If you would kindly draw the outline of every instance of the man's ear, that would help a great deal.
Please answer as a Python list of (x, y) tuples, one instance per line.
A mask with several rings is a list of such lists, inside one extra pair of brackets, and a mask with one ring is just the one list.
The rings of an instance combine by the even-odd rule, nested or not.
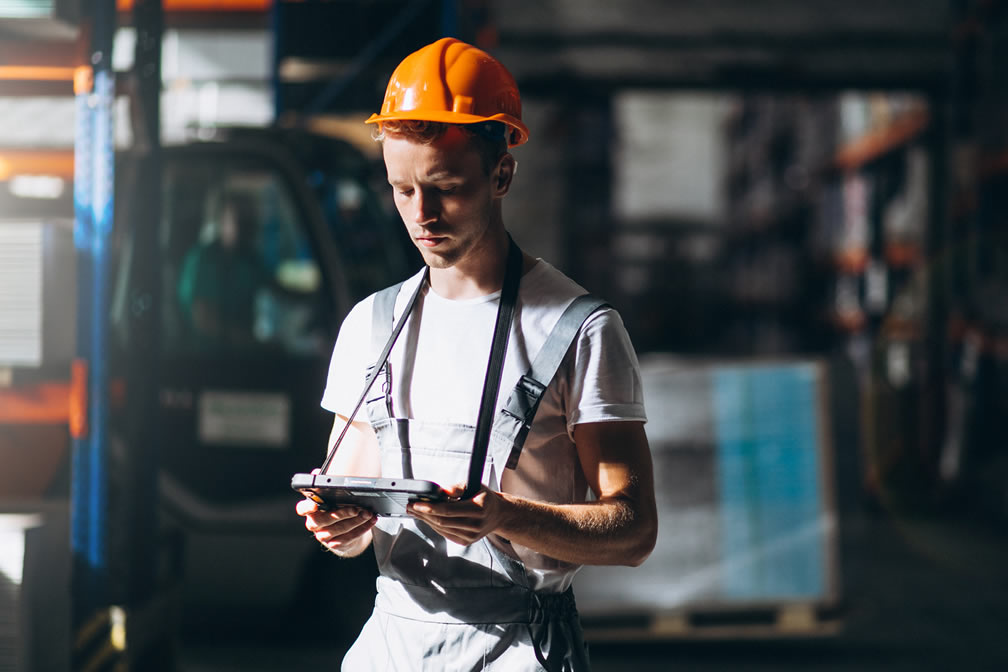
[(492, 186), (495, 197), (502, 197), (507, 194), (510, 188), (512, 181), (517, 169), (517, 162), (511, 153), (505, 153), (498, 161), (492, 173)]

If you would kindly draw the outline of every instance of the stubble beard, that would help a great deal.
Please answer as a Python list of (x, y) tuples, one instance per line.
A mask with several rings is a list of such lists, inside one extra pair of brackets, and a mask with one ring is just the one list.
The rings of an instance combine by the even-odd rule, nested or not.
[(440, 254), (418, 245), (418, 249), (426, 265), (433, 269), (445, 269), (450, 268), (455, 265), (462, 256), (459, 250), (451, 250), (446, 254)]

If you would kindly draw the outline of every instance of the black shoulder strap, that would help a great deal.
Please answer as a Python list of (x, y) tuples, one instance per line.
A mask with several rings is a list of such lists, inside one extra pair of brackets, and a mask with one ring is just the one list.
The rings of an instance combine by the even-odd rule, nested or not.
[(497, 317), (478, 415), (466, 489), (460, 499), (471, 499), (480, 489), (500, 385), (504, 360), (506, 354), (522, 271), (523, 256), (519, 248), (509, 236), (509, 251), (504, 281), (498, 308)]
[(545, 390), (554, 377), (563, 359), (587, 318), (598, 310), (609, 305), (605, 301), (589, 293), (576, 298), (565, 310), (537, 354), (528, 371), (520, 377), (501, 412), (517, 421), (519, 425), (515, 434), (512, 449), (505, 467), (515, 469), (528, 433)]

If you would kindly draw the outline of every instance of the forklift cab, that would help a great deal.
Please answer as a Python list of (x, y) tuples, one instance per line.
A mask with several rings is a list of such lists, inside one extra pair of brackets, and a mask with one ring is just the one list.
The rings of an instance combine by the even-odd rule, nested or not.
[[(116, 370), (117, 354), (131, 347), (129, 314), (138, 299), (132, 284), (138, 264), (156, 264), (160, 279), (160, 352), (150, 363), (157, 384), (155, 417), (143, 419), (154, 427), (161, 521), (181, 539), (181, 591), (183, 627), (249, 618), (294, 604), (306, 563), (314, 562), (319, 550), (293, 510), (298, 497), (289, 489), (290, 475), (317, 467), (322, 463), (333, 416), (319, 407), (332, 347), (340, 323), (353, 302), (414, 272), (421, 264), (392, 208), (379, 194), (380, 169), (351, 144), (312, 133), (266, 129), (223, 129), (210, 139), (162, 148), (161, 210), (125, 220), (132, 213), (143, 212), (143, 204), (133, 203), (131, 155), (127, 150), (116, 156), (116, 222), (110, 250), (113, 257), (108, 321), (110, 344), (110, 452), (131, 449), (114, 429), (123, 419), (124, 371)], [(72, 229), (72, 187), (55, 200), (22, 199), (0, 214), (0, 233), (38, 241), (26, 258), (38, 274), (39, 357), (0, 365), (13, 373), (6, 395), (15, 399), (23, 382), (37, 398), (40, 384), (65, 388), (53, 405), (65, 413), (74, 330), (75, 264)], [(51, 475), (20, 496), (67, 497), (70, 462), (65, 420), (2, 417), (0, 421), (30, 438), (19, 448), (14, 439), (0, 448), (24, 454), (7, 462), (25, 465), (24, 474), (39, 474), (39, 456), (53, 454)], [(146, 225), (157, 226), (157, 258), (144, 260), (134, 246), (132, 229)], [(39, 425), (60, 444), (49, 451), (39, 444)], [(26, 481), (11, 474), (10, 482), (21, 488)]]
[[(329, 422), (318, 405), (330, 349), (351, 295), (334, 239), (296, 164), (268, 142), (240, 141), (199, 143), (164, 149), (162, 171), (161, 217), (152, 223), (157, 226), (160, 278), (160, 356), (156, 366), (158, 453), (165, 509), (184, 524), (200, 527), (226, 526), (231, 521), (255, 526), (257, 504), (288, 495), (276, 486), (281, 476), (317, 462), (324, 449)], [(136, 257), (127, 231), (112, 302), (111, 328), (121, 347), (129, 347), (128, 317), (132, 263), (150, 263)]]
[[(161, 294), (161, 355), (156, 365), (159, 481), (162, 517), (184, 533), (183, 618), (195, 628), (204, 620), (219, 622), (291, 605), (318, 548), (293, 510), (296, 498), (289, 488), (290, 476), (321, 465), (333, 417), (319, 406), (337, 329), (353, 302), (416, 271), (421, 263), (394, 212), (377, 194), (375, 164), (346, 142), (311, 134), (275, 129), (233, 129), (219, 132), (213, 139), (163, 149), (161, 218), (157, 221)], [(112, 331), (128, 322), (130, 263), (138, 263), (125, 236), (111, 316)], [(119, 331), (121, 345), (128, 346), (128, 334)]]

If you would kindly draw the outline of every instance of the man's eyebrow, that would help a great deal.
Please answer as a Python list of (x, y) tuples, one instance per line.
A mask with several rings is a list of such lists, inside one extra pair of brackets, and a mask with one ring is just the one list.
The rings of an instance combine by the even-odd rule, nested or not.
[[(423, 176), (423, 182), (431, 183), (455, 181), (464, 179), (464, 177), (458, 173), (450, 171), (440, 171)], [(410, 183), (409, 179), (398, 180), (389, 176), (388, 181), (390, 185), (395, 186), (401, 183)]]

